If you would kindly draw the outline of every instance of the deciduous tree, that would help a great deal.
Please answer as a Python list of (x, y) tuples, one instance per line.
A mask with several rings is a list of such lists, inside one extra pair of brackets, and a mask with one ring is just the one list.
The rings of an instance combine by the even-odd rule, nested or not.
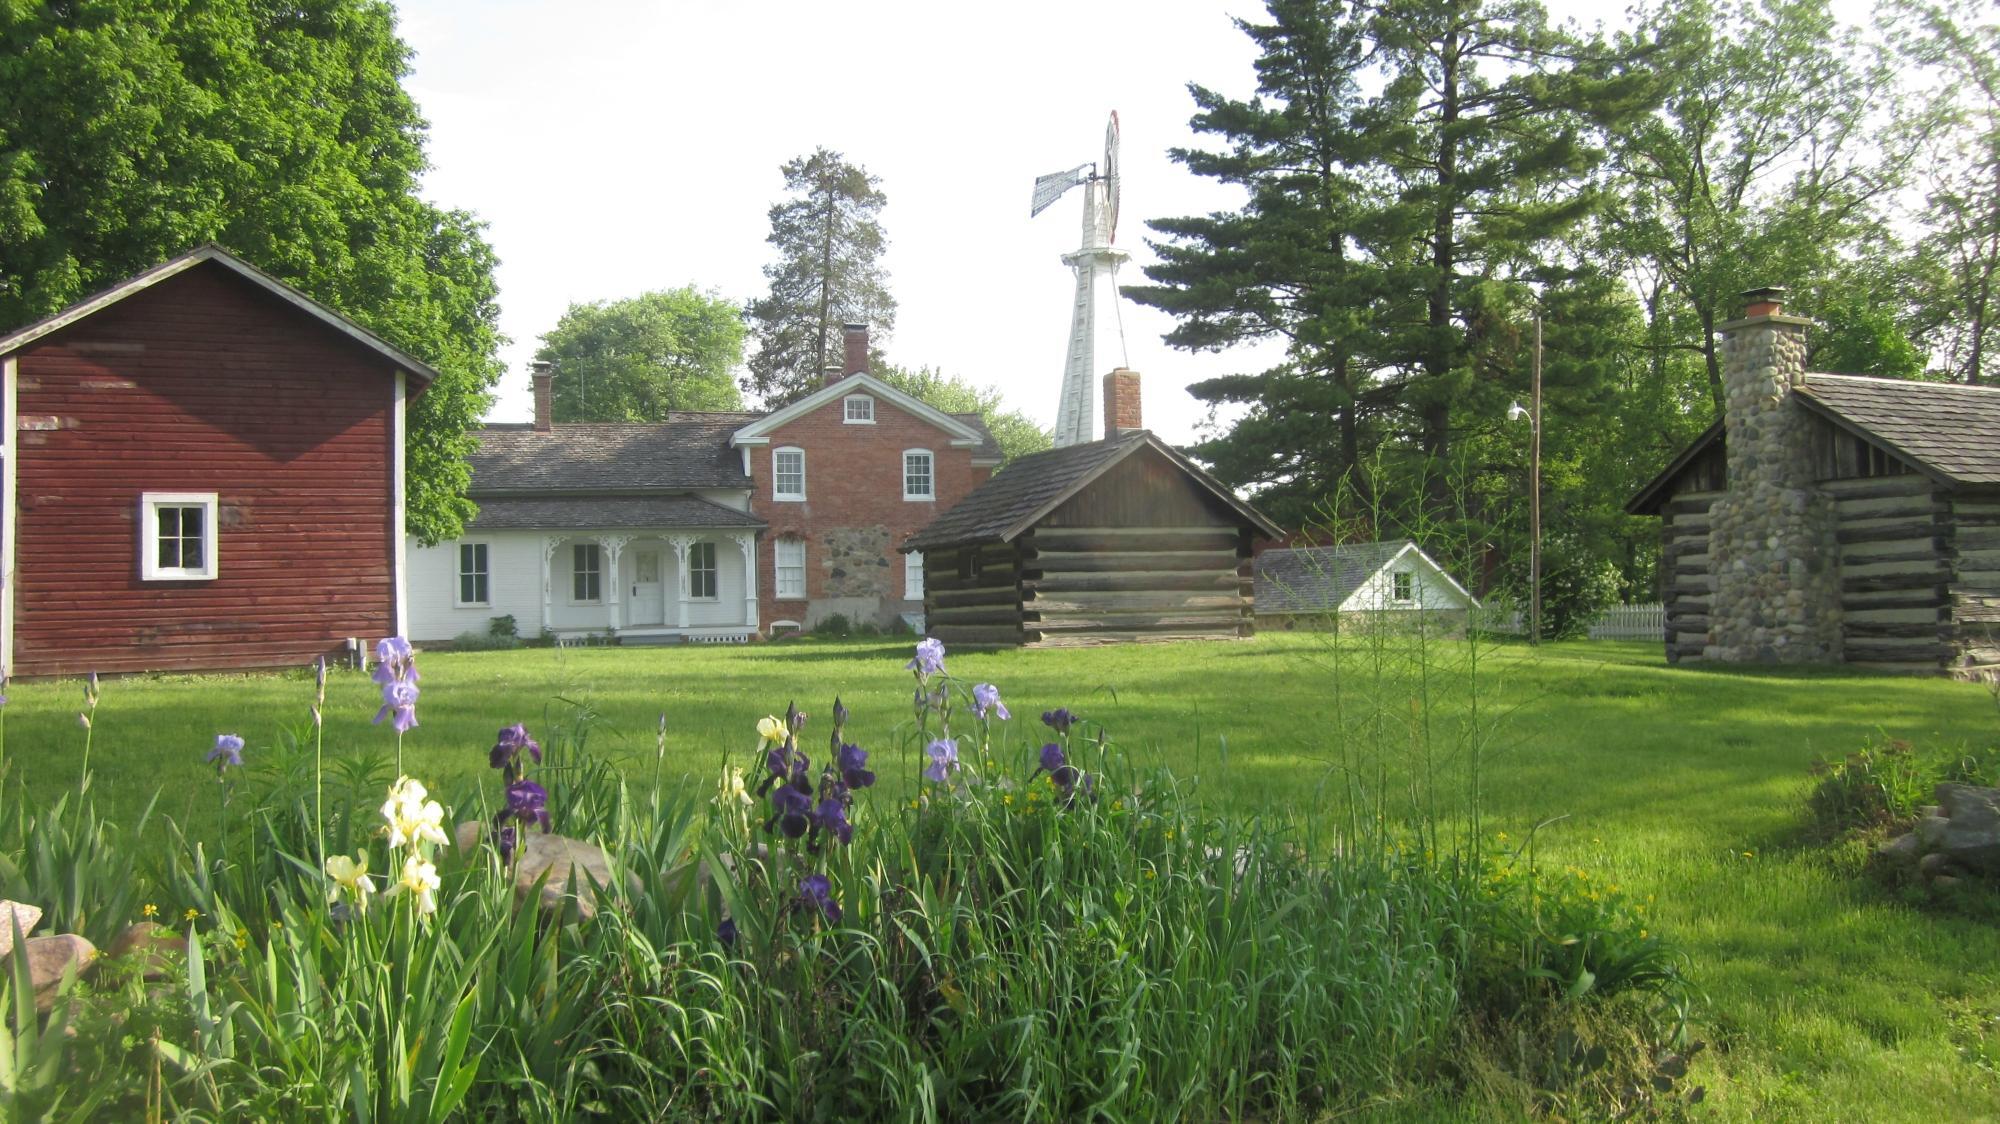
[(1052, 447), (1051, 435), (1020, 411), (1004, 409), (1000, 390), (996, 387), (979, 388), (959, 377), (928, 367), (905, 369), (886, 363), (876, 363), (872, 370), (874, 376), (934, 408), (947, 413), (977, 413), (994, 437), (1006, 461)]
[(646, 422), (663, 420), (671, 410), (739, 410), (743, 403), (735, 382), (735, 369), (741, 364), (746, 331), (737, 305), (688, 286), (615, 301), (572, 305), (544, 339), (536, 358), (554, 363), (558, 377), (553, 381), (553, 416), (556, 421)]

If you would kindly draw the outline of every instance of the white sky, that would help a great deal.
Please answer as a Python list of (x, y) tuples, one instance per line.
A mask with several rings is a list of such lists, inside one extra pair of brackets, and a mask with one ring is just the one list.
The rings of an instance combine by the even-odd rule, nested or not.
[[(1120, 281), (1143, 281), (1145, 220), (1232, 207), (1238, 195), (1169, 161), (1167, 148), (1191, 144), (1189, 80), (1241, 97), (1252, 91), (1254, 50), (1228, 13), (1264, 14), (1258, 0), (1017, 0), (1004, 4), (671, 0), (401, 0), (401, 35), (417, 51), (408, 85), (430, 122), (428, 197), (482, 216), (498, 254), (502, 330), (512, 339), (493, 420), (523, 420), (530, 412), (526, 362), (568, 304), (696, 283), (738, 303), (763, 293), (768, 207), (781, 196), (780, 164), (823, 144), (868, 168), (886, 191), (887, 271), (900, 310), (885, 354), (901, 366), (931, 365), (1002, 393), (1045, 427), (1053, 424), (1069, 325), (1073, 275), (1058, 259), (1079, 241), (1080, 190), (1031, 221), (1027, 212), (1034, 177), (1098, 158), (1108, 111), (1120, 112), (1124, 182), (1118, 245), (1134, 252)], [(1182, 388), (1204, 377), (1270, 366), (1276, 352), (1189, 355), (1160, 342), (1172, 319), (1125, 302), (1129, 363), (1145, 376), (1145, 422), (1169, 441), (1190, 441), (1207, 410)]]

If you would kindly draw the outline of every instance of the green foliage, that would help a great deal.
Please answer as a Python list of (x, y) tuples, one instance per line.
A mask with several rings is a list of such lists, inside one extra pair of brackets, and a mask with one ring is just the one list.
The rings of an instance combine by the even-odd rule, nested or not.
[(933, 368), (923, 367), (911, 370), (879, 362), (871, 372), (874, 376), (934, 408), (947, 413), (977, 413), (1000, 447), (1004, 462), (1051, 447), (1051, 435), (1021, 411), (1004, 409), (999, 387), (976, 388), (958, 376), (947, 375)]
[(822, 617), (815, 625), (812, 632), (816, 635), (839, 638), (851, 635), (854, 631), (852, 622), (845, 614), (832, 613)]
[(1919, 749), (1909, 741), (1878, 736), (1842, 759), (1816, 761), (1811, 770), (1816, 779), (1805, 800), (1812, 834), (1829, 839), (1849, 833), (1871, 831), (1910, 822), (1919, 808), (1932, 803), (1937, 785), (1945, 782), (1989, 786), (2000, 785), (2000, 745), (1980, 750), (1942, 747)]
[(309, 6), (277, 7), (227, 0), (188, 13), (183, 5), (152, 0), (86, 0), (68, 5), (10, 5), (0, 16), (0, 331), (23, 325), (204, 242), (218, 242), (433, 366), (442, 375), (409, 408), (407, 495), (409, 532), (428, 542), (455, 537), (469, 513), (465, 456), (499, 370), (494, 255), (474, 217), (435, 206), (419, 198), (425, 125), (403, 86), (410, 51), (395, 35), (393, 9), (377, 0), (336, 0)]
[(665, 420), (670, 411), (729, 411), (743, 408), (733, 374), (742, 361), (746, 331), (739, 308), (719, 297), (688, 286), (616, 301), (572, 304), (546, 336), (535, 358), (554, 363), (552, 410), (555, 421), (649, 422)]
[(839, 153), (820, 148), (781, 166), (789, 198), (769, 208), (771, 230), (766, 240), (777, 250), (778, 260), (763, 267), (771, 290), (744, 310), (757, 344), (743, 387), (775, 409), (818, 388), (822, 368), (839, 355), (841, 325), (858, 322), (871, 328), (871, 347), (879, 348), (893, 329), (896, 306), (879, 259), (887, 244), (878, 215), (887, 202), (877, 179)]
[[(1622, 580), (1617, 566), (1593, 556), (1574, 536), (1555, 536), (1545, 539), (1541, 563), (1541, 612), (1542, 640), (1571, 640), (1587, 636), (1590, 624), (1607, 609), (1619, 602)], [(1522, 569), (1514, 592), (1517, 603), (1527, 606), (1527, 573)]]

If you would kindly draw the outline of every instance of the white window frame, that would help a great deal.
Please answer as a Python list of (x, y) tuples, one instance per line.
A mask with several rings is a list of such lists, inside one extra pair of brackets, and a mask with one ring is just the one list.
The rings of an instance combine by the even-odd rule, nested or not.
[[(140, 496), (138, 548), (141, 579), (149, 581), (214, 581), (219, 574), (219, 494), (214, 492), (147, 492)], [(203, 565), (198, 567), (166, 566), (159, 565), (159, 512), (160, 508), (200, 508), (203, 513)]]
[[(853, 394), (843, 398), (843, 424), (866, 425), (875, 425), (875, 401), (873, 397), (865, 394)], [(857, 414), (857, 407), (861, 407), (861, 412)]]
[[(1408, 604), (1414, 602), (1416, 591), (1415, 575), (1413, 571), (1398, 571), (1391, 574), (1391, 599), (1395, 604)], [(1407, 593), (1402, 589), (1407, 584)]]
[[(720, 589), (716, 545), (713, 541), (701, 541), (690, 544), (687, 555), (689, 586), (690, 601), (711, 602), (719, 600)], [(706, 573), (711, 590), (707, 595), (699, 593), (699, 578)], [(706, 554), (706, 566), (701, 565), (702, 554)]]
[[(457, 545), (454, 571), (453, 600), (454, 608), (487, 608), (491, 606), (492, 572), (491, 568), (492, 548), (488, 540), (461, 540)], [(478, 548), (481, 566), (476, 572), (484, 585), (487, 597), (479, 600), (467, 600), (463, 598), (465, 579), (473, 572), (466, 569), (466, 551), (470, 548)]]
[[(772, 450), (772, 493), (774, 501), (804, 501), (806, 497), (806, 461), (804, 449), (795, 446), (777, 447)], [(796, 455), (798, 459), (798, 486), (795, 492), (784, 491), (781, 483), (783, 476), (780, 470), (780, 459), (789, 455)]]
[[(790, 600), (806, 600), (806, 543), (801, 539), (777, 539), (774, 546), (774, 596), (779, 599)], [(796, 579), (791, 582), (787, 582), (788, 572)], [(795, 556), (795, 561), (787, 558), (788, 553)]]
[[(936, 460), (931, 450), (923, 448), (904, 449), (902, 456), (902, 491), (904, 500), (914, 502), (936, 502)], [(924, 476), (926, 490), (920, 494), (911, 491), (911, 459), (917, 456), (923, 457), (925, 469)]]
[(923, 552), (913, 551), (905, 554), (904, 600), (921, 601), (924, 596)]
[[(572, 542), (571, 547), (570, 586), (570, 605), (598, 605), (603, 603), (603, 568), (604, 554), (601, 544), (594, 542)], [(580, 580), (587, 577), (595, 579), (597, 597), (577, 597)], [(592, 566), (587, 570), (581, 566), (586, 548), (590, 551)]]

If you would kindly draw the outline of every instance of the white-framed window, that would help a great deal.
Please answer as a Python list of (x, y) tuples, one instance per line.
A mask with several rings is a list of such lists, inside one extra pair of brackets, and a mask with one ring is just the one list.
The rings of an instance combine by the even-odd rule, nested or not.
[(581, 604), (599, 603), (602, 598), (602, 562), (600, 545), (596, 543), (575, 543), (573, 547), (572, 580), (572, 603)]
[(698, 542), (691, 545), (688, 550), (689, 594), (691, 599), (714, 600), (717, 595), (716, 544), (712, 542)]
[(801, 501), (805, 499), (805, 455), (803, 450), (795, 447), (782, 447), (774, 450), (772, 455), (773, 477), (773, 499), (778, 500), (792, 500)]
[(799, 539), (778, 539), (775, 544), (775, 597), (789, 599), (801, 599), (806, 597), (805, 542)]
[(914, 551), (905, 554), (904, 595), (905, 600), (921, 601), (924, 595), (923, 553)]
[(903, 452), (903, 499), (911, 501), (934, 501), (933, 458), (931, 451), (926, 449), (910, 449)]
[(1414, 600), (1414, 575), (1406, 570), (1392, 574), (1393, 590), (1393, 599), (1398, 602), (1408, 602)]
[(848, 395), (844, 400), (844, 424), (875, 424), (875, 403), (872, 396), (862, 394)]
[(218, 493), (143, 493), (140, 500), (138, 553), (142, 580), (214, 580), (218, 573)]
[(490, 605), (489, 545), (485, 542), (460, 542), (458, 547), (457, 582), (454, 604), (459, 607), (486, 607)]

